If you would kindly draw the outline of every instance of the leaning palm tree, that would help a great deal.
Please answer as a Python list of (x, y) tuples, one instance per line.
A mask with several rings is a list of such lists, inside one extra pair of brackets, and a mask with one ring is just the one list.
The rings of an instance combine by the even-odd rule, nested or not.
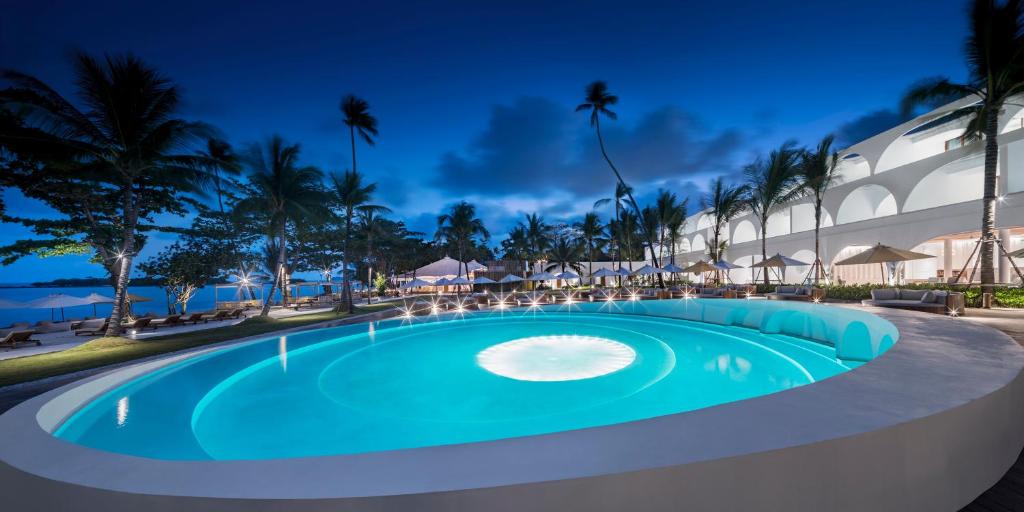
[(466, 253), (469, 246), (479, 239), (487, 240), (490, 236), (481, 219), (477, 218), (475, 206), (465, 201), (462, 201), (452, 206), (448, 212), (439, 216), (437, 220), (438, 226), (435, 236), (435, 240), (444, 241), (455, 246), (458, 254), (459, 266), (457, 277), (461, 277), (463, 265), (465, 265), (467, 278), (469, 273), (468, 268), (468, 263), (463, 262), (463, 257)]
[(813, 197), (814, 215), (815, 220), (814, 229), (814, 244), (815, 260), (813, 264), (814, 284), (818, 284), (824, 272), (820, 255), (820, 240), (819, 236), (823, 211), (822, 204), (826, 190), (842, 180), (838, 170), (839, 154), (831, 148), (835, 137), (830, 134), (821, 140), (815, 149), (802, 152), (799, 168), (799, 180), (804, 193)]
[(370, 146), (375, 146), (374, 137), (378, 137), (377, 119), (369, 113), (369, 104), (365, 100), (350, 94), (341, 99), (340, 109), (344, 115), (344, 123), (349, 127), (352, 156), (352, 171), (357, 172), (356, 145), (356, 133)]
[(994, 271), (995, 211), (997, 196), (997, 164), (999, 157), (998, 130), (998, 117), (1012, 96), (1024, 92), (1024, 7), (1020, 0), (1009, 0), (1000, 6), (995, 0), (973, 0), (970, 11), (970, 32), (965, 43), (965, 51), (969, 74), (967, 82), (962, 84), (954, 83), (947, 78), (930, 79), (912, 88), (903, 99), (902, 110), (908, 115), (915, 107), (937, 100), (947, 100), (958, 97), (973, 96), (979, 99), (977, 103), (965, 108), (974, 114), (965, 135), (969, 140), (985, 139), (985, 151), (980, 263), (982, 293), (989, 294), (994, 292), (995, 275)]
[(746, 207), (745, 198), (748, 189), (744, 186), (736, 186), (726, 185), (723, 178), (719, 177), (712, 181), (709, 192), (702, 199), (702, 208), (709, 211), (712, 218), (712, 227), (711, 260), (719, 261), (720, 256), (717, 252), (720, 242), (721, 230)]
[(352, 296), (349, 270), (351, 240), (353, 232), (353, 222), (358, 212), (370, 210), (382, 211), (386, 207), (370, 204), (377, 185), (373, 183), (364, 184), (363, 176), (356, 171), (345, 171), (343, 175), (332, 174), (331, 178), (333, 187), (331, 193), (335, 202), (341, 210), (340, 214), (344, 220), (344, 225), (342, 255), (342, 276), (343, 280), (342, 291), (343, 301), (347, 303), (348, 313), (354, 313), (354, 306)]
[[(759, 158), (745, 168), (744, 172), (748, 181), (748, 205), (760, 223), (762, 262), (767, 258), (766, 240), (768, 218), (786, 203), (798, 197), (802, 192), (799, 173), (800, 169), (799, 165), (802, 152), (793, 141), (787, 141), (780, 147), (771, 151), (767, 158)], [(764, 284), (769, 285), (768, 273), (764, 272)]]
[[(606, 151), (600, 129), (600, 117), (604, 116), (611, 120), (617, 120), (617, 114), (608, 108), (618, 102), (618, 97), (609, 92), (607, 84), (603, 81), (595, 81), (586, 86), (584, 102), (576, 107), (576, 112), (585, 111), (590, 111), (590, 124), (594, 127), (602, 156), (613, 172), (619, 184), (625, 187), (626, 194), (629, 204), (633, 209), (635, 214), (640, 218), (641, 210), (633, 195), (631, 190), (623, 179), (619, 171), (612, 162)], [(645, 227), (641, 232), (651, 254), (654, 265), (659, 266), (654, 247), (654, 233), (647, 231)], [(659, 273), (659, 282), (663, 284)]]
[(607, 241), (604, 237), (605, 231), (604, 227), (598, 215), (594, 212), (588, 212), (581, 221), (576, 226), (578, 230), (585, 247), (588, 259), (588, 272), (591, 286), (594, 282), (592, 267), (594, 258), (594, 251), (600, 248)]
[(325, 198), (321, 191), (322, 173), (315, 167), (298, 165), (300, 148), (299, 144), (289, 144), (280, 136), (274, 135), (264, 143), (251, 146), (244, 159), (251, 171), (248, 177), (252, 190), (251, 194), (240, 201), (237, 207), (240, 211), (261, 213), (266, 216), (268, 233), (277, 238), (278, 260), (271, 289), (262, 308), (261, 316), (269, 315), (274, 293), (278, 287), (282, 290), (282, 298), (286, 297), (287, 283), (287, 271), (288, 224), (300, 223), (307, 219), (324, 216), (326, 212), (323, 206)]
[(0, 101), (25, 112), (27, 134), (0, 134), (0, 142), (17, 154), (38, 155), (38, 161), (46, 162), (58, 156), (65, 162), (71, 162), (92, 183), (115, 191), (121, 202), (117, 216), (110, 221), (113, 245), (86, 240), (104, 261), (115, 282), (115, 297), (106, 336), (121, 334), (128, 280), (141, 239), (140, 224), (153, 215), (180, 207), (180, 194), (199, 192), (200, 187), (210, 182), (209, 161), (191, 149), (209, 136), (211, 129), (202, 123), (189, 122), (176, 117), (180, 104), (179, 89), (168, 79), (134, 56), (109, 56), (99, 61), (84, 53), (74, 56), (74, 73), (79, 103), (75, 104), (37, 78), (15, 71), (4, 71), (2, 77), (12, 86), (0, 93)]

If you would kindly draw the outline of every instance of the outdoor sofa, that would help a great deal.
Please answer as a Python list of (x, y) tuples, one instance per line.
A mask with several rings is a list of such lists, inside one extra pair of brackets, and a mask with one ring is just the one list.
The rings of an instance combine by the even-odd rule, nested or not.
[(920, 290), (893, 288), (871, 289), (871, 299), (862, 300), (862, 305), (913, 310), (942, 314), (949, 314), (962, 315), (965, 311), (964, 293), (958, 292), (952, 292), (944, 290)]
[(826, 292), (822, 289), (805, 286), (789, 286), (784, 285), (780, 286), (776, 286), (774, 293), (764, 294), (768, 300), (791, 300), (802, 301), (823, 300)]

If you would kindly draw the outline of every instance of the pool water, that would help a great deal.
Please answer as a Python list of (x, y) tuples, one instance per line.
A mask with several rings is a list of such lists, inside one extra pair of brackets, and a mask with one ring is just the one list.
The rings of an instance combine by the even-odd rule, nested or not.
[(234, 346), (176, 363), (117, 387), (81, 408), (54, 433), (57, 437), (94, 448), (151, 458), (236, 460), (336, 455), (482, 441), (599, 426), (689, 411), (781, 391), (831, 377), (862, 363), (840, 359), (830, 343), (732, 325), (719, 325), (654, 314), (647, 309), (615, 310), (588, 304), (581, 307), (468, 314), (459, 317), (393, 320), (318, 330)]

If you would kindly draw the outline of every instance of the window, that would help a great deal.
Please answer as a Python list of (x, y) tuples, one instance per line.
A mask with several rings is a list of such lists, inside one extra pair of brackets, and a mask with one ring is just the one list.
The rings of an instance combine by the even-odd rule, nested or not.
[(966, 135), (958, 137), (945, 141), (945, 151), (949, 151), (960, 148), (965, 145), (966, 141)]

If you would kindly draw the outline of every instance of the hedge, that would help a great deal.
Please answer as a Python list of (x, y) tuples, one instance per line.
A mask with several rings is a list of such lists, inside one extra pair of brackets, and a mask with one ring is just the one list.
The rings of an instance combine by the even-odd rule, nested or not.
[[(830, 285), (820, 286), (826, 290), (826, 298), (836, 300), (858, 301), (870, 298), (870, 290), (879, 288), (884, 286), (877, 284), (864, 284), (860, 285)], [(946, 284), (920, 283), (899, 285), (899, 288), (914, 289), (951, 290), (965, 293), (965, 302), (967, 307), (981, 307), (981, 294), (980, 287), (951, 286)], [(997, 287), (994, 293), (994, 305), (1011, 308), (1024, 308), (1024, 288), (1018, 287)], [(775, 284), (766, 286), (762, 283), (757, 285), (758, 293), (774, 292)]]

